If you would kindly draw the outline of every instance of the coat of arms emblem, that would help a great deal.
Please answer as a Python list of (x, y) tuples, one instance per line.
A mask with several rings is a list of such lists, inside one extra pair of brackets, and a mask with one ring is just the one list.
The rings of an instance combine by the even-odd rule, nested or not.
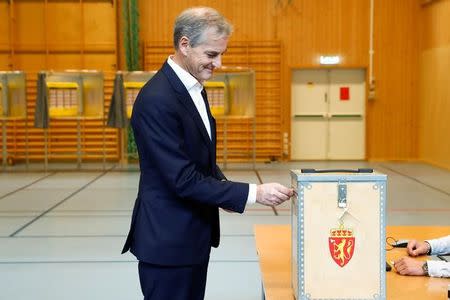
[(344, 267), (351, 259), (353, 255), (355, 246), (355, 238), (353, 235), (353, 229), (344, 228), (344, 224), (342, 222), (338, 228), (334, 228), (330, 230), (329, 247), (330, 253), (333, 259), (340, 267)]

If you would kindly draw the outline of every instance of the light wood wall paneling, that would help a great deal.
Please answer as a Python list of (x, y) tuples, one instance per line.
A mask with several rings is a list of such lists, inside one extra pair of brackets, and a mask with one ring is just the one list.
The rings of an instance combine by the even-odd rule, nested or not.
[(255, 40), (271, 40), (276, 38), (276, 24), (274, 20), (277, 8), (277, 4), (278, 0), (248, 0), (244, 1), (232, 0), (226, 1), (214, 0), (206, 1), (192, 0), (170, 1), (149, 0), (145, 1), (139, 1), (141, 29), (141, 36), (144, 41), (172, 41), (173, 27), (175, 17), (185, 9), (194, 6), (207, 6), (215, 8), (231, 21), (234, 27), (234, 31), (232, 39), (236, 41)]
[(420, 72), (421, 76), (420, 80), (419, 131), (419, 155), (420, 159), (433, 164), (450, 170), (450, 124), (449, 120), (450, 112), (450, 13), (450, 0), (439, 0), (422, 6), (420, 14), (420, 29), (421, 55), (420, 59), (421, 65)]
[(13, 38), (12, 31), (13, 14), (12, 16), (13, 11), (11, 5), (6, 1), (0, 1), (0, 20), (2, 20), (2, 26), (0, 26), (0, 70), (11, 70), (11, 57), (14, 53), (14, 48), (13, 50), (11, 46)]
[(419, 67), (418, 63), (419, 49), (417, 34), (419, 27), (418, 21), (420, 5), (417, 1), (404, 0), (398, 1), (381, 0), (375, 2), (374, 47), (374, 73), (376, 90), (376, 99), (368, 101), (367, 118), (368, 158), (375, 160), (413, 160), (417, 158), (418, 81), (419, 75)]
[(286, 49), (287, 65), (306, 68), (319, 67), (319, 55), (339, 54), (342, 59), (341, 66), (346, 67), (367, 65), (368, 61), (369, 35), (369, 1), (351, 0), (336, 0), (306, 1), (294, 0), (290, 4), (286, 4), (282, 11), (277, 14), (276, 20), (278, 24), (277, 38), (283, 41)]
[[(48, 0), (32, 1), (11, 0), (0, 3), (1, 13), (9, 20), (7, 29), (0, 29), (4, 34), (0, 41), (0, 54), (8, 51), (11, 68), (36, 71), (43, 69), (50, 69), (60, 70), (69, 68), (73, 69), (96, 68), (94, 61), (87, 62), (88, 56), (97, 54), (99, 58), (107, 56), (110, 62), (106, 70), (116, 69), (117, 65), (116, 19), (117, 12), (116, 1), (106, 0), (99, 0), (55, 1)], [(103, 62), (99, 65), (103, 70), (105, 65)], [(64, 59), (67, 54), (67, 61)], [(5, 11), (10, 11), (7, 15)]]

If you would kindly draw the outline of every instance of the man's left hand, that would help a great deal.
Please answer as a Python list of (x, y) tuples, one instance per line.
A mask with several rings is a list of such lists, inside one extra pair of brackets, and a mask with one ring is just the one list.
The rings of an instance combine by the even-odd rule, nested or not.
[(408, 257), (403, 257), (398, 260), (394, 262), (394, 266), (398, 273), (402, 275), (406, 275), (421, 276), (425, 275), (425, 273), (422, 267), (425, 262)]

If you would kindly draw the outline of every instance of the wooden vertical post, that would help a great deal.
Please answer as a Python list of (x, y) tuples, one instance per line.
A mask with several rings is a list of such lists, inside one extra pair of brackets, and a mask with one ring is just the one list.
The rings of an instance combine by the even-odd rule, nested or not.
[(14, 2), (13, 0), (10, 0), (9, 4), (9, 20), (10, 40), (10, 59), (9, 66), (10, 70), (14, 70), (16, 66), (15, 65), (15, 38), (14, 31), (15, 25)]

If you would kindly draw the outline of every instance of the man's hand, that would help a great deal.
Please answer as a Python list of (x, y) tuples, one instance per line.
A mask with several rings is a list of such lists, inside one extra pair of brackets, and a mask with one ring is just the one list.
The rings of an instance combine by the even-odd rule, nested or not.
[(270, 206), (274, 206), (278, 205), (287, 200), (293, 195), (293, 189), (288, 188), (280, 184), (276, 183), (269, 183), (263, 184), (257, 186), (256, 202), (265, 205)]
[(420, 255), (427, 254), (430, 249), (430, 245), (427, 242), (423, 241), (411, 240), (408, 242), (407, 249), (407, 253), (411, 256), (415, 257)]
[(425, 273), (422, 267), (423, 266), (425, 262), (421, 261), (408, 257), (405, 256), (394, 262), (394, 266), (398, 273), (402, 275), (408, 275), (421, 276), (425, 275)]

